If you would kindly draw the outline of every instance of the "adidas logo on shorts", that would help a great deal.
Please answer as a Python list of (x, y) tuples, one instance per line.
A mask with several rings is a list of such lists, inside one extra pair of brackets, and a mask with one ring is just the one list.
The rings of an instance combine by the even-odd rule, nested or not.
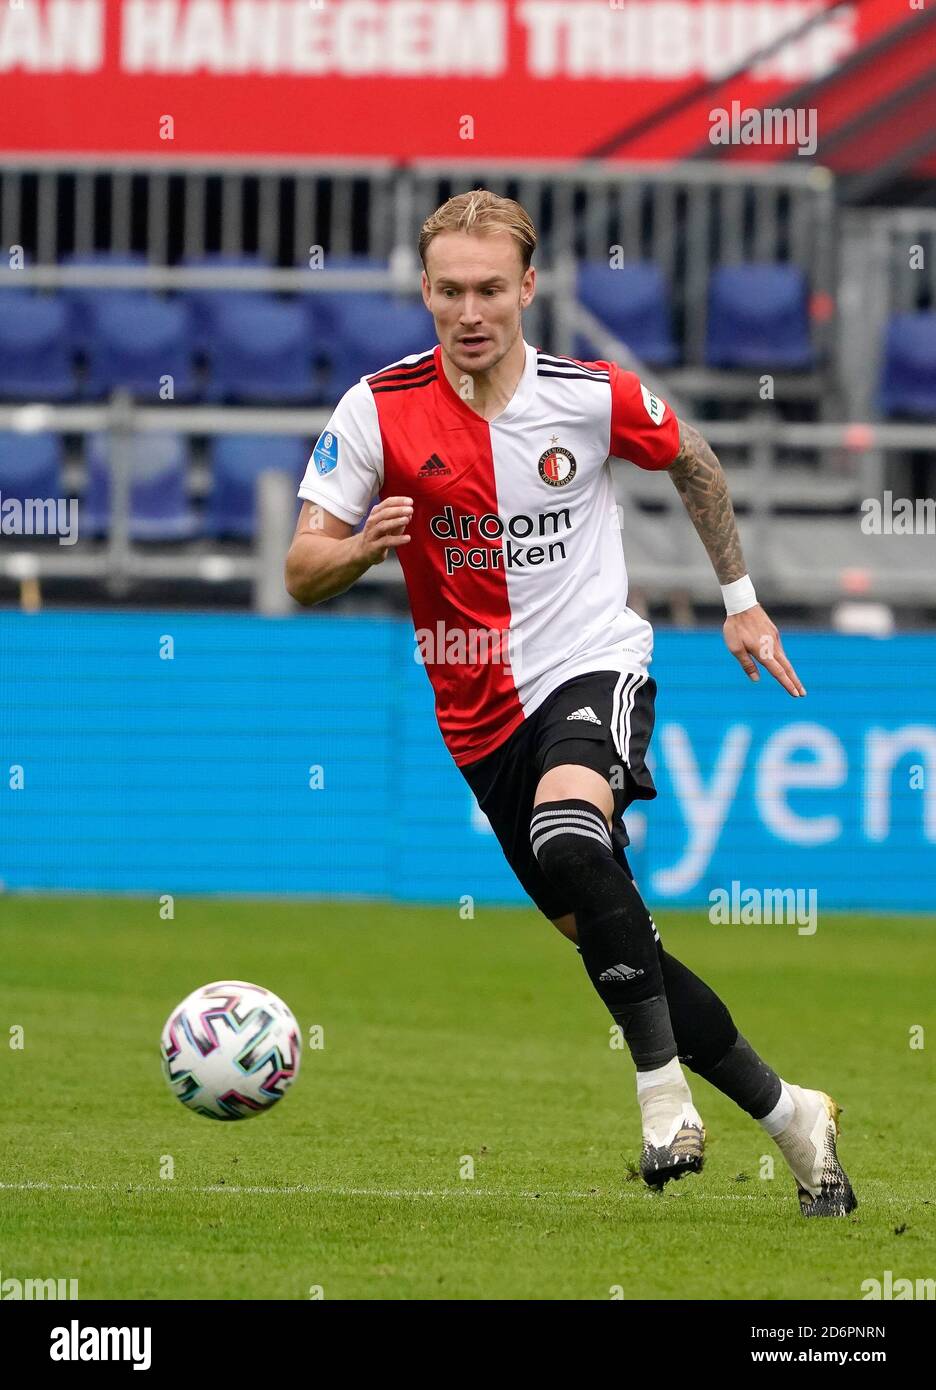
[(583, 720), (596, 724), (601, 725), (601, 721), (596, 715), (594, 711), (591, 707), (583, 707), (568, 715), (566, 720)]

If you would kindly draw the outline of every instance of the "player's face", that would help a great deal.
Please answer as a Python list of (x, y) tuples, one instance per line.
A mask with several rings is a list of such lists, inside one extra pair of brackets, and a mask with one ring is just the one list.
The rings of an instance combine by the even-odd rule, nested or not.
[(434, 319), (438, 339), (450, 360), (461, 370), (473, 375), (490, 371), (503, 358), (519, 336), (521, 311), (533, 300), (536, 273), (530, 267), (524, 274), (519, 248), (509, 232), (498, 231), (480, 235), (461, 232), (442, 232), (431, 241), (427, 254), (427, 270), (422, 277), (423, 299)]

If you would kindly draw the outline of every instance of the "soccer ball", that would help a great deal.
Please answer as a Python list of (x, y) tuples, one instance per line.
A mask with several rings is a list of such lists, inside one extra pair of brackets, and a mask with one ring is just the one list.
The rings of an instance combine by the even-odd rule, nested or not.
[(195, 1112), (219, 1120), (241, 1120), (271, 1108), (285, 1093), (298, 1075), (301, 1053), (301, 1033), (292, 1012), (280, 998), (262, 987), (238, 981), (221, 981), (196, 989), (173, 1010), (161, 1035), (161, 1051), (164, 1075), (177, 1098)]

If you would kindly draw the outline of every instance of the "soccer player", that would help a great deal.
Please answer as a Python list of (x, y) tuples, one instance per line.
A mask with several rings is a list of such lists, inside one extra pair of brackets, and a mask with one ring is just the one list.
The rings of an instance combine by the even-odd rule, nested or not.
[(749, 1045), (714, 990), (665, 950), (628, 867), (622, 812), (634, 800), (657, 796), (645, 759), (655, 716), (651, 626), (626, 605), (627, 578), (614, 502), (611, 468), (630, 466), (669, 472), (710, 558), (726, 601), (725, 641), (747, 675), (757, 681), (757, 660), (794, 699), (806, 695), (746, 572), (725, 475), (706, 441), (632, 374), (607, 361), (581, 362), (536, 349), (523, 339), (521, 317), (535, 293), (535, 228), (521, 205), (482, 189), (452, 197), (424, 222), (419, 239), (423, 300), (433, 317), (438, 344), (363, 378), (342, 397), (314, 449), (299, 492), (302, 508), (286, 566), (287, 589), (299, 603), (314, 604), (342, 592), (393, 550), (399, 557), (443, 739), (485, 813), (515, 874), (535, 905), (577, 946), (591, 982), (621, 1030), (633, 1060), (642, 1125), (641, 1175), (653, 1189), (702, 1168), (705, 1132), (681, 1063), (720, 1089), (763, 1126), (790, 1165), (805, 1216), (846, 1215), (857, 1203), (836, 1154), (839, 1106), (824, 1092), (787, 1084)]

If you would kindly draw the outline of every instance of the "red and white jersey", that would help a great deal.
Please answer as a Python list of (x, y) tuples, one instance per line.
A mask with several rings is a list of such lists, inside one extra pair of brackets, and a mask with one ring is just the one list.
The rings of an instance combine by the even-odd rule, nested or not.
[(314, 450), (298, 494), (354, 526), (361, 521), (375, 496), (410, 496), (414, 503), (410, 543), (397, 551), (406, 582), (420, 655), (434, 688), (439, 727), (456, 764), (467, 765), (493, 751), (558, 687), (571, 677), (597, 670), (644, 673), (652, 657), (651, 626), (627, 606), (627, 577), (611, 475), (612, 460), (626, 460), (644, 469), (668, 469), (678, 453), (678, 425), (671, 408), (615, 363), (578, 361), (547, 354), (527, 344), (525, 369), (507, 408), (492, 421), (483, 420), (452, 387), (441, 368), (441, 347), (405, 358), (355, 384), (342, 398)]

